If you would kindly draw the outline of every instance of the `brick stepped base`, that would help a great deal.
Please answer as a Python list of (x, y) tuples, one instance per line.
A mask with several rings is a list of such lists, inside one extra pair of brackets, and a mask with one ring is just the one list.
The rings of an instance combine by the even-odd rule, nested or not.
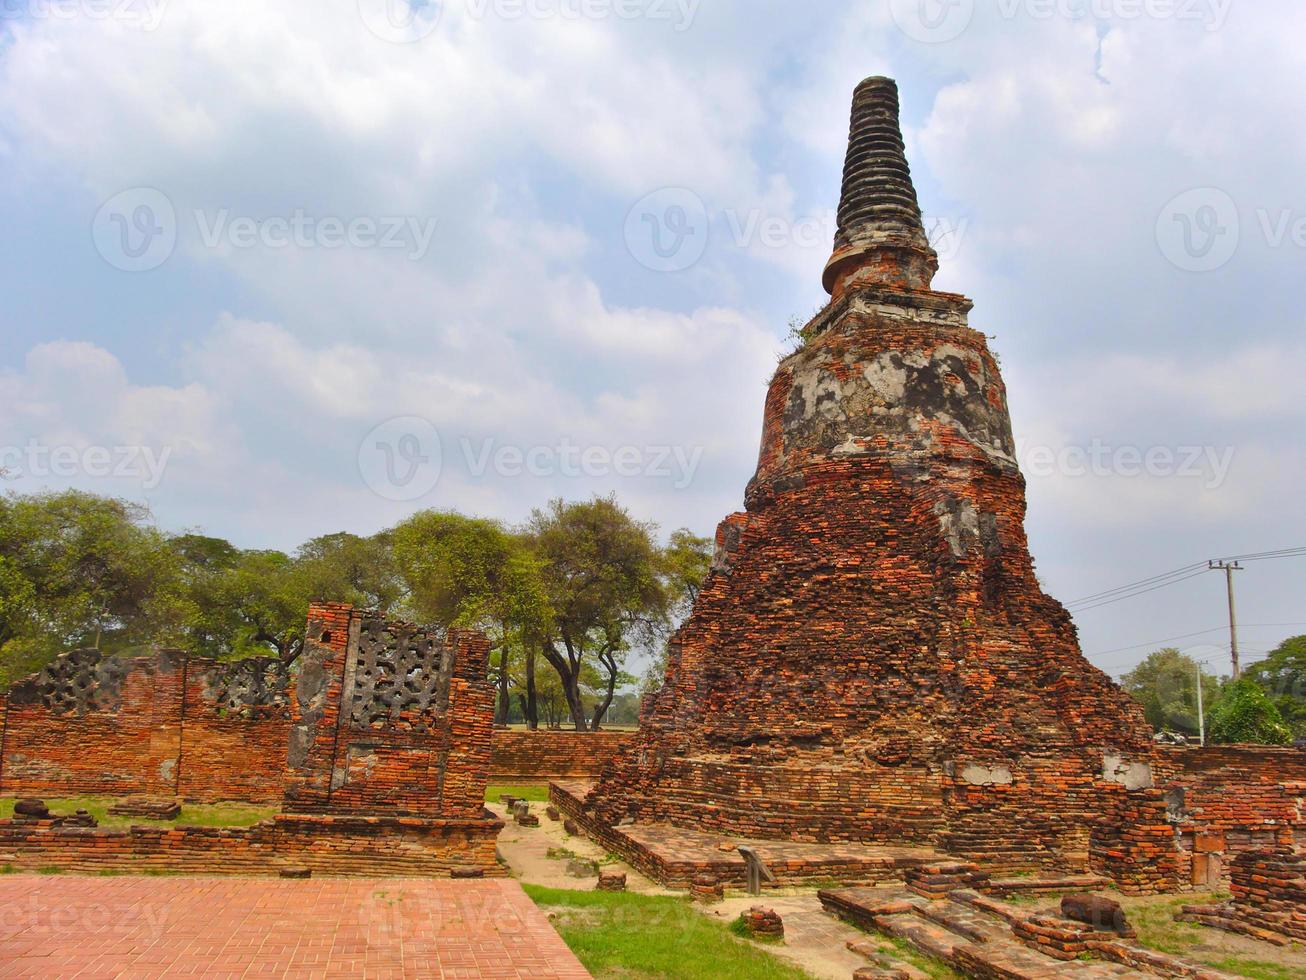
[(1056, 895), (1079, 892), (1090, 892), (1114, 887), (1111, 880), (1103, 876), (1091, 874), (1051, 877), (1034, 877), (992, 878), (982, 890), (987, 894), (1002, 897), (1008, 897), (1012, 895)]
[(1180, 919), (1248, 936), (1282, 946), (1291, 942), (1306, 943), (1306, 853), (1265, 850), (1245, 853), (1234, 860), (1232, 871), (1232, 901), (1221, 905), (1192, 905), (1183, 907)]
[[(704, 756), (668, 760), (660, 786), (659, 821), (737, 836), (865, 843), (910, 843), (928, 847), (942, 829), (942, 800), (938, 778), (922, 769), (881, 767), (839, 768), (817, 755), (807, 765), (801, 755), (788, 758), (785, 765), (763, 762), (764, 753), (757, 753), (758, 760)], [(854, 812), (874, 816), (869, 819), (850, 819)]]
[(819, 892), (820, 899), (826, 910), (860, 927), (903, 939), (924, 953), (949, 964), (967, 976), (997, 980), (1049, 980), (1066, 977), (1100, 980), (1104, 978), (1161, 976), (1209, 980), (1233, 980), (1226, 974), (1148, 950), (1108, 933), (1093, 932), (1090, 927), (1012, 905), (968, 890), (953, 891), (944, 899), (932, 901), (902, 889), (852, 888)]
[(49, 866), (72, 872), (180, 873), (210, 875), (275, 875), (284, 868), (307, 869), (321, 877), (501, 877), (506, 873), (496, 860), (496, 838), (504, 823), (487, 810), (478, 819), (439, 819), (281, 814), (247, 828), (133, 826), (125, 830), (60, 825), (56, 819), (0, 821), (0, 862), (31, 870)]
[(670, 887), (688, 888), (698, 875), (710, 874), (730, 887), (746, 884), (746, 864), (736, 849), (740, 845), (754, 848), (781, 885), (834, 880), (863, 883), (902, 882), (906, 869), (939, 864), (945, 857), (927, 848), (850, 844), (823, 844), (741, 839), (662, 824), (629, 824), (613, 828), (605, 826), (583, 811), (590, 783), (550, 783), (550, 802), (582, 831), (650, 877)]

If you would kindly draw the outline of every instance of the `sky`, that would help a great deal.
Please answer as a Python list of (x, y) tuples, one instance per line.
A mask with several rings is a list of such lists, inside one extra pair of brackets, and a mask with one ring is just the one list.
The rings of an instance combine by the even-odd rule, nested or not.
[[(934, 286), (974, 298), (973, 321), (1000, 355), (1028, 486), (1030, 543), (1044, 587), (1067, 602), (1208, 559), (1304, 545), (1306, 335), (1300, 298), (1306, 255), (1305, 7), (1297, 0), (518, 0), (0, 0), (0, 463), (14, 492), (73, 486), (147, 503), (162, 528), (201, 529), (247, 547), (285, 548), (338, 529), (370, 534), (426, 506), (520, 521), (551, 498), (615, 493), (637, 518), (706, 534), (737, 508), (756, 462), (764, 390), (791, 327), (821, 308), (853, 86), (872, 73), (899, 80), (907, 150), (941, 269)], [(1075, 614), (1086, 656), (1117, 677), (1157, 646), (1178, 645), (1219, 671), (1227, 663), (1225, 577), (1215, 572)], [(1236, 579), (1245, 660), (1306, 629), (1305, 558), (1249, 563)]]

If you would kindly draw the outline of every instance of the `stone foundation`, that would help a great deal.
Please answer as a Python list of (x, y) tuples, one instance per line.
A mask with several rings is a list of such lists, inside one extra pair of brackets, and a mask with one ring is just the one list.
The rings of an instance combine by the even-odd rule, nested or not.
[(634, 740), (635, 733), (623, 731), (575, 732), (496, 730), (492, 736), (491, 779), (500, 784), (545, 782), (560, 779), (595, 778)]
[[(281, 803), (290, 724), (289, 676), (278, 660), (264, 658), (222, 664), (173, 650), (131, 659), (105, 658), (97, 651), (77, 651), (62, 656), (43, 671), (0, 697), (0, 796), (66, 797), (87, 795), (169, 797), (195, 803), (240, 801), (266, 805)], [(571, 733), (497, 730), (491, 734), (490, 780), (509, 784), (596, 777), (635, 738), (632, 732)], [(347, 637), (347, 618), (336, 626)]]
[(1185, 906), (1178, 918), (1284, 945), (1291, 941), (1306, 943), (1306, 853), (1282, 851), (1246, 852), (1233, 860), (1231, 872), (1232, 901), (1221, 906)]
[(64, 827), (52, 820), (0, 821), (0, 861), (29, 871), (53, 866), (65, 871), (92, 874), (107, 871), (131, 873), (161, 872), (212, 875), (275, 875), (283, 868), (307, 869), (322, 877), (449, 877), (472, 870), (478, 876), (503, 876), (504, 870), (497, 864), (495, 842), (503, 823), (487, 810), (478, 818), (425, 820), (412, 818), (280, 815), (249, 828), (227, 829), (193, 827), (133, 827), (127, 830)]

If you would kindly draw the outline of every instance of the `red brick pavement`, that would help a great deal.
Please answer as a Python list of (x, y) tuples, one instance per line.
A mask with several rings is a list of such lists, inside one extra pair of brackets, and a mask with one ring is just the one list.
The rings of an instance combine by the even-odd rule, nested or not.
[(7, 876), (0, 878), (0, 977), (135, 978), (200, 976), (213, 980), (260, 977), (301, 978), (553, 978), (571, 980), (590, 976), (516, 882), (496, 880), (336, 879), (308, 880), (125, 877)]

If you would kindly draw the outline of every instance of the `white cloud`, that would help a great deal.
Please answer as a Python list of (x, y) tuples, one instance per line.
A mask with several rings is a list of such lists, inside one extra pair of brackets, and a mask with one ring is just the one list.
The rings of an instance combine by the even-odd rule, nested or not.
[[(550, 495), (617, 491), (640, 515), (704, 530), (738, 502), (755, 457), (765, 383), (788, 315), (815, 302), (826, 244), (733, 242), (721, 214), (797, 220), (835, 207), (852, 86), (869, 72), (900, 77), (910, 158), (927, 213), (966, 223), (962, 246), (947, 257), (937, 285), (974, 296), (976, 326), (997, 333), (1021, 436), (1053, 446), (1207, 443), (1239, 450), (1228, 480), (1217, 490), (1173, 479), (1030, 479), (1034, 547), (1072, 594), (1113, 586), (1112, 569), (1179, 564), (1201, 551), (1279, 545), (1303, 478), (1295, 384), (1302, 371), (1299, 248), (1269, 246), (1258, 232), (1255, 211), (1306, 213), (1300, 193), (1306, 138), (1290, 121), (1302, 115), (1303, 7), (1281, 0), (1238, 5), (1220, 30), (1159, 19), (1000, 18), (982, 3), (970, 28), (952, 44), (919, 45), (896, 30), (884, 3), (821, 14), (781, 0), (701, 6), (689, 31), (653, 23), (472, 20), (454, 3), (430, 38), (407, 46), (378, 41), (360, 22), (355, 1), (214, 4), (174, 3), (153, 33), (92, 21), (10, 23), (0, 54), (0, 149), (15, 185), (38, 189), (67, 209), (24, 227), (24, 245), (46, 258), (46, 296), (86, 293), (81, 306), (28, 297), (20, 316), (42, 322), (40, 339), (95, 337), (95, 344), (21, 342), (0, 382), (3, 438), (164, 442), (180, 447), (155, 498), (171, 524), (201, 524), (253, 544), (284, 544), (343, 525), (366, 531), (412, 509), (375, 497), (356, 473), (358, 443), (374, 424), (404, 413), (431, 418), (454, 454), (461, 440), (705, 447), (699, 478), (682, 492), (657, 479), (477, 478), (451, 460), (431, 503), (515, 518)], [(299, 210), (319, 218), (397, 215), (437, 222), (431, 250), (419, 259), (375, 249), (205, 249), (194, 230), (196, 211), (262, 219)], [(103, 199), (136, 185), (163, 189), (182, 220), (178, 251), (164, 268), (139, 278), (67, 280), (64, 259), (90, 250), (85, 228)], [(652, 275), (624, 252), (620, 227), (635, 200), (668, 185), (693, 188), (716, 220), (706, 257), (680, 275)], [(1155, 219), (1173, 194), (1200, 185), (1226, 189), (1242, 210), (1244, 246), (1220, 272), (1199, 277), (1170, 266), (1156, 244)], [(1134, 638), (1089, 636), (1109, 647)]]

